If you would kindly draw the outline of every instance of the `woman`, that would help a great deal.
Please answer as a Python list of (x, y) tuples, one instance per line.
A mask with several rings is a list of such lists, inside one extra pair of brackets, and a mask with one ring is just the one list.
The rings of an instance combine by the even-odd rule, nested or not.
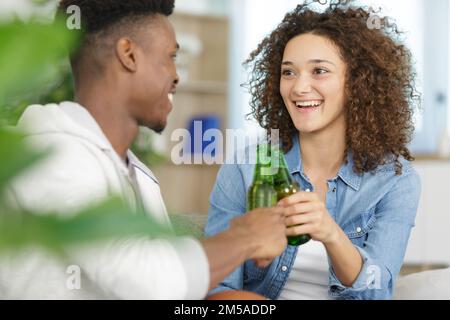
[[(312, 241), (298, 247), (288, 246), (282, 255), (274, 261), (249, 261), (232, 273), (213, 293), (231, 289), (252, 291), (273, 299), (388, 299), (392, 296), (396, 278), (401, 267), (411, 229), (414, 224), (420, 193), (420, 179), (410, 163), (414, 160), (407, 147), (413, 131), (412, 116), (412, 102), (419, 100), (415, 90), (410, 52), (398, 40), (400, 32), (381, 17), (378, 29), (373, 27), (373, 12), (342, 3), (333, 2), (325, 12), (320, 13), (311, 9), (309, 4), (300, 5), (293, 11), (287, 14), (282, 22), (254, 51), (247, 62), (253, 64), (252, 78), (249, 83), (253, 115), (266, 130), (279, 129), (280, 138), (291, 174), (304, 190), (308, 189), (313, 192), (299, 192), (280, 201), (278, 205), (286, 207), (286, 235), (310, 234)], [(221, 168), (210, 201), (211, 205), (206, 230), (208, 237), (225, 229), (232, 218), (245, 212), (246, 191), (252, 182), (254, 165), (226, 165)]]

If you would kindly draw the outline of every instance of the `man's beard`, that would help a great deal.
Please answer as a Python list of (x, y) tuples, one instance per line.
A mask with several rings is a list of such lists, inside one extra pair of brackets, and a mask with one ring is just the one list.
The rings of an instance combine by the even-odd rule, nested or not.
[(155, 132), (155, 133), (160, 134), (163, 132), (166, 126), (166, 124), (164, 123), (159, 123), (159, 124), (148, 127)]

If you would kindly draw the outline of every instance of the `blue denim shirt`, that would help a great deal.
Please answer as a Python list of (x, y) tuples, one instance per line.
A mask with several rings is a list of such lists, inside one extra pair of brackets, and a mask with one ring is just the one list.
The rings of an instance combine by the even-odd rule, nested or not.
[[(390, 299), (393, 293), (396, 278), (401, 268), (411, 230), (414, 224), (421, 188), (420, 178), (409, 162), (401, 158), (402, 175), (396, 176), (393, 162), (381, 166), (371, 173), (358, 174), (353, 171), (352, 154), (348, 155), (348, 163), (342, 165), (336, 177), (328, 181), (328, 191), (326, 195), (326, 206), (329, 213), (343, 230), (358, 250), (363, 258), (363, 266), (359, 275), (351, 287), (344, 286), (336, 276), (329, 259), (329, 296), (335, 299)], [(205, 230), (206, 236), (212, 236), (228, 228), (230, 220), (246, 212), (246, 193), (252, 182), (254, 165), (246, 164), (224, 164), (220, 170), (210, 198), (210, 208)], [(210, 294), (231, 289), (253, 291), (272, 299), (277, 299), (288, 278), (297, 253), (302, 248), (288, 245), (284, 252), (266, 268), (257, 268), (251, 260), (246, 262), (231, 273), (217, 288), (213, 289)], [(291, 174), (304, 190), (308, 188), (313, 191), (313, 186), (303, 171), (298, 139), (294, 139), (293, 147), (285, 156)]]

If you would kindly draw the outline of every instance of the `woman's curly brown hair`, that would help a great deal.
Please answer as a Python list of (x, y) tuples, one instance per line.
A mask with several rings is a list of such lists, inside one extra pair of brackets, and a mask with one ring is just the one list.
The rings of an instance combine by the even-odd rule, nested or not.
[(252, 52), (245, 64), (254, 68), (247, 86), (252, 97), (251, 101), (252, 115), (268, 133), (273, 129), (279, 129), (280, 139), (285, 153), (292, 148), (292, 140), (298, 132), (293, 123), (281, 97), (280, 90), (281, 65), (285, 47), (292, 38), (302, 34), (309, 33), (326, 37), (336, 44), (347, 67), (346, 90), (346, 118), (347, 124), (345, 161), (350, 150), (352, 152), (355, 172), (360, 173), (373, 171), (387, 162), (394, 161), (397, 176), (403, 172), (399, 156), (409, 161), (414, 160), (407, 146), (411, 139), (414, 128), (412, 119), (415, 101), (420, 106), (420, 97), (415, 88), (415, 72), (413, 71), (411, 53), (400, 41), (401, 33), (388, 17), (379, 17), (379, 25), (373, 23), (376, 13), (372, 8), (368, 9), (352, 6), (350, 1), (331, 1), (324, 12), (315, 11), (310, 6), (318, 3), (309, 2), (297, 6), (295, 10), (289, 12), (275, 30), (260, 43), (257, 49)]

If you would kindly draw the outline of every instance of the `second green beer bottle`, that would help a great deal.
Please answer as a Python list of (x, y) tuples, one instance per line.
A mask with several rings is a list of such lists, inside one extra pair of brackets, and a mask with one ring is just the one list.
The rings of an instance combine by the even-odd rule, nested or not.
[[(277, 199), (278, 201), (286, 197), (296, 193), (300, 191), (301, 189), (297, 182), (292, 178), (289, 172), (288, 168), (283, 152), (276, 146), (271, 149), (272, 157), (272, 165), (274, 172), (273, 179), (274, 187), (277, 193)], [(302, 234), (304, 235), (290, 236), (288, 238), (288, 244), (294, 246), (302, 245), (307, 242), (312, 238), (307, 234)]]

